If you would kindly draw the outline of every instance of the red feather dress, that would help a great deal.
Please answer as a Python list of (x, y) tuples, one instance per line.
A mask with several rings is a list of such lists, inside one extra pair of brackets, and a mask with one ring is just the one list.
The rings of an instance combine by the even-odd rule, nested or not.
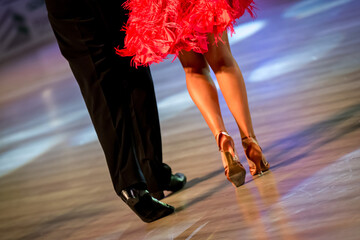
[(192, 50), (199, 53), (204, 53), (208, 51), (207, 33), (213, 33), (218, 41), (223, 31), (229, 29), (232, 33), (235, 21), (248, 11), (253, 18), (254, 14), (254, 5), (253, 0), (127, 0), (123, 5), (125, 9), (129, 10), (129, 18), (127, 23), (123, 29), (126, 33), (125, 41), (123, 49), (116, 49), (116, 53), (122, 56), (133, 56), (131, 65), (138, 66), (148, 65), (160, 62), (170, 54), (175, 54), (175, 59), (182, 50), (188, 51)]

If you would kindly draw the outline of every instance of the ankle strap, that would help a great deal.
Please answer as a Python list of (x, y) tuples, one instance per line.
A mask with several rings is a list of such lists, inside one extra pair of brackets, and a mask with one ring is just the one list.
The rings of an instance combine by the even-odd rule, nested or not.
[(257, 141), (255, 136), (253, 137), (250, 136), (242, 138), (242, 144), (244, 149), (247, 149), (250, 144), (253, 143), (254, 143), (259, 146), (261, 150), (262, 150)]
[(243, 141), (247, 139), (252, 139), (256, 140), (256, 136), (246, 136), (242, 138), (242, 142)]
[(230, 135), (225, 131), (221, 131), (215, 135), (215, 137), (217, 144), (219, 148), (219, 151), (221, 151), (220, 140), (222, 135), (224, 135), (230, 137)]

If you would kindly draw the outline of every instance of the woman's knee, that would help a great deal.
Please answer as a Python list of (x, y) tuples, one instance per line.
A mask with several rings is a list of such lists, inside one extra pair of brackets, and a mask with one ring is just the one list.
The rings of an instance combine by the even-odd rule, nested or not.
[(187, 76), (196, 75), (208, 75), (209, 73), (209, 69), (208, 67), (194, 66), (185, 66), (187, 67), (183, 67), (184, 71)]
[(188, 54), (180, 55), (179, 58), (182, 65), (186, 75), (199, 74), (208, 74), (209, 72), (209, 67), (203, 55), (199, 54), (191, 53), (186, 53)]
[(220, 54), (218, 54), (214, 56), (210, 56), (212, 57), (208, 59), (207, 60), (211, 68), (214, 72), (215, 73), (227, 71), (227, 69), (231, 69), (235, 67), (236, 67), (236, 63), (234, 59), (231, 55), (229, 56), (224, 55)]
[(224, 32), (221, 38), (221, 40), (215, 41), (215, 37), (213, 35), (209, 35), (208, 38), (209, 43), (208, 48), (208, 52), (204, 54), (205, 57), (210, 66), (214, 72), (215, 73), (226, 70), (226, 69), (235, 67), (236, 66), (236, 62), (232, 55), (229, 44), (227, 34), (228, 33)]

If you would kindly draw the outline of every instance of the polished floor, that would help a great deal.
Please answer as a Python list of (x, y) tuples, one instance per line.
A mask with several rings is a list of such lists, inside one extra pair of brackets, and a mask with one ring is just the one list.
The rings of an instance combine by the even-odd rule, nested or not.
[[(275, 1), (258, 0), (258, 18), (252, 20), (247, 16), (241, 20), (231, 40), (232, 50), (245, 76), (252, 116), (257, 137), (272, 167), (263, 177), (253, 178), (248, 173), (245, 185), (236, 189), (226, 180), (215, 142), (201, 115), (188, 96), (184, 79), (184, 74), (179, 62), (170, 60), (152, 67), (161, 120), (164, 161), (171, 165), (175, 172), (184, 172), (188, 177), (188, 184), (181, 192), (167, 196), (163, 201), (176, 207), (176, 214), (147, 225), (138, 219), (113, 191), (103, 153), (98, 142), (75, 81), (54, 40), (0, 64), (0, 239), (90, 240), (141, 239), (343, 239), (360, 239), (360, 2), (353, 0), (311, 0)], [(222, 110), (228, 131), (234, 137), (241, 160), (247, 168), (236, 125), (227, 108), (222, 96), (220, 96)]]

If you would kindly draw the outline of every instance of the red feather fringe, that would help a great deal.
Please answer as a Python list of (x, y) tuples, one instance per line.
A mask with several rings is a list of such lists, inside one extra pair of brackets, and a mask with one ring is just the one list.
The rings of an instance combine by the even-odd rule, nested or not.
[(207, 34), (212, 33), (216, 36), (216, 40), (219, 40), (222, 33), (228, 29), (232, 32), (236, 19), (240, 18), (246, 11), (254, 18), (254, 5), (253, 0), (127, 0), (123, 5), (125, 9), (129, 10), (129, 18), (127, 24), (122, 30), (126, 31), (125, 44), (124, 49), (116, 48), (116, 53), (122, 56), (133, 56), (131, 64), (135, 66), (142, 66), (160, 62), (170, 54), (175, 54), (175, 59), (182, 50), (188, 51), (193, 50), (194, 52), (203, 53), (207, 52), (208, 48)]

